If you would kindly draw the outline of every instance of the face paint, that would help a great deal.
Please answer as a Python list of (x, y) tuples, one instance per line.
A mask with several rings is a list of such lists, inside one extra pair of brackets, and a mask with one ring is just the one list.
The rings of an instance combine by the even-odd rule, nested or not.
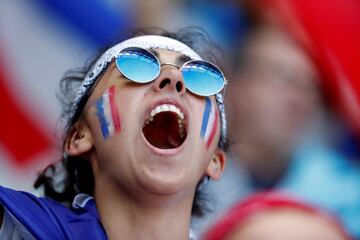
[(206, 148), (209, 148), (215, 136), (217, 128), (218, 120), (218, 113), (216, 110), (216, 106), (211, 102), (210, 98), (206, 97), (205, 100), (205, 108), (202, 122), (201, 133), (201, 137), (206, 143)]
[(109, 88), (105, 92), (96, 103), (97, 113), (99, 120), (103, 137), (106, 138), (115, 134), (116, 133), (120, 133), (121, 131), (121, 126), (118, 109), (115, 100), (115, 93), (116, 89), (114, 85)]

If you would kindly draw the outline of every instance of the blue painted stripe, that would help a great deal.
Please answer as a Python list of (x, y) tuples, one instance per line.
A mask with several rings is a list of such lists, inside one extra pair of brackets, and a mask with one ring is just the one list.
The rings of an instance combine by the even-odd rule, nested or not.
[(102, 132), (104, 138), (107, 138), (109, 136), (109, 132), (108, 127), (105, 116), (104, 107), (103, 105), (104, 101), (102, 96), (97, 102), (96, 105), (97, 111), (97, 115), (99, 119)]
[(201, 131), (201, 138), (204, 138), (206, 131), (206, 130), (208, 123), (209, 118), (211, 109), (211, 104), (212, 106), (210, 98), (206, 97), (206, 99), (205, 97), (206, 103), (203, 117)]

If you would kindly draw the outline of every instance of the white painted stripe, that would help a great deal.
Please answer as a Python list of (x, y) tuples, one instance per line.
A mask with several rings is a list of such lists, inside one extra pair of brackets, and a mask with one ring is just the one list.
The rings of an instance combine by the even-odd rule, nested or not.
[(113, 124), (112, 118), (110, 104), (109, 92), (108, 90), (104, 93), (103, 98), (103, 104), (105, 117), (107, 124), (109, 135), (109, 136), (113, 135), (115, 131), (114, 126), (114, 122)]
[(212, 129), (214, 125), (215, 119), (215, 107), (213, 103), (211, 106), (210, 116), (209, 117), (208, 123), (207, 125), (204, 140), (205, 138), (205, 142), (207, 142), (211, 133)]

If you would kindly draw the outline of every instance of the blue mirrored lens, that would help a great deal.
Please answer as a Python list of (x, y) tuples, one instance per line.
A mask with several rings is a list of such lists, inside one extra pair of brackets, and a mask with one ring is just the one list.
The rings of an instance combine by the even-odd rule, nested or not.
[(123, 50), (116, 60), (116, 64), (119, 70), (124, 76), (133, 81), (140, 83), (145, 83), (149, 82), (153, 80), (157, 77), (160, 72), (160, 66), (158, 61), (155, 56), (154, 56), (149, 52), (143, 49), (133, 47), (135, 48), (127, 48)]
[(187, 89), (196, 94), (203, 96), (208, 96), (213, 95), (221, 91), (224, 86), (225, 82), (224, 76), (218, 68), (210, 63), (203, 61), (192, 61), (184, 65), (181, 70), (184, 78), (185, 85)]

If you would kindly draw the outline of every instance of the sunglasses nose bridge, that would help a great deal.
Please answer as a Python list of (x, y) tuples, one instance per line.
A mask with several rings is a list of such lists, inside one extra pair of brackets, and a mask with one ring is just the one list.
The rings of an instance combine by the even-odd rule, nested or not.
[(161, 65), (161, 71), (157, 79), (155, 79), (154, 86), (156, 91), (163, 91), (165, 90), (170, 91), (174, 91), (180, 94), (180, 95), (184, 94), (186, 90), (185, 85), (181, 71), (179, 70), (180, 68), (176, 65), (172, 63), (164, 63), (162, 64)]

